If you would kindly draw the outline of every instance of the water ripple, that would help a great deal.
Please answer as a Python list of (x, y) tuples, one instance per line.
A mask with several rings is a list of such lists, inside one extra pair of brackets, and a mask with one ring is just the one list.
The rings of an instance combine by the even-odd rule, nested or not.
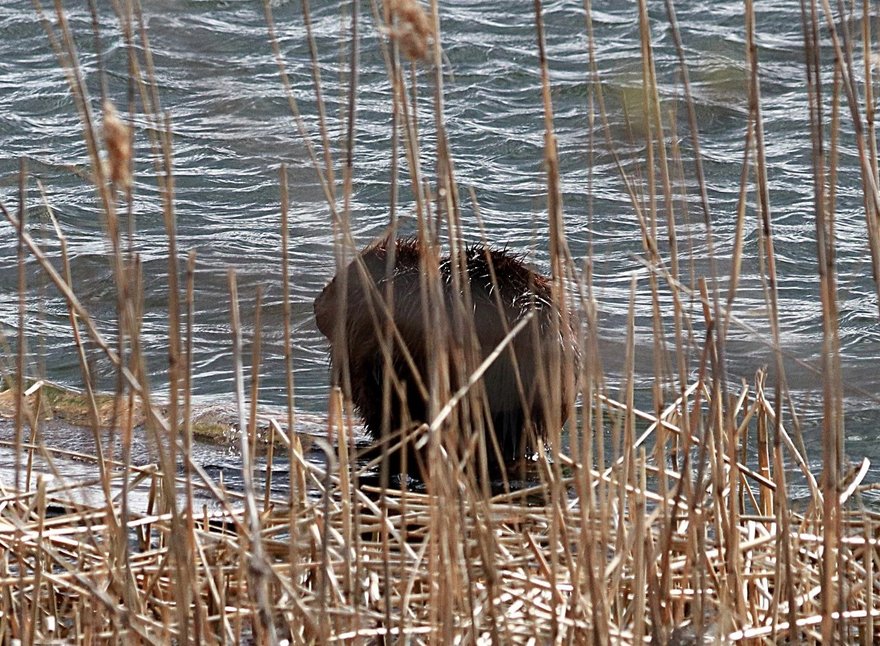
[[(335, 271), (329, 211), (283, 93), (259, 4), (156, 0), (145, 7), (160, 93), (174, 131), (175, 202), (182, 265), (188, 250), (196, 251), (195, 394), (208, 397), (230, 391), (228, 267), (237, 270), (243, 317), (249, 344), (257, 289), (263, 292), (264, 400), (275, 404), (283, 395), (278, 164), (288, 163), (292, 199), (290, 231), (298, 405), (318, 411), (326, 405), (327, 349), (312, 320), (311, 301)], [(647, 178), (638, 22), (634, 5), (606, 0), (593, 2), (594, 43), (615, 159), (610, 153), (602, 120), (588, 111), (597, 89), (590, 72), (583, 5), (567, 0), (545, 3), (546, 39), (568, 235), (576, 258), (591, 245), (602, 342), (611, 365), (622, 352), (632, 276), (638, 276), (636, 333), (649, 354), (653, 327), (640, 228), (617, 163), (641, 195)], [(473, 187), (492, 240), (527, 255), (538, 267), (547, 270), (543, 108), (531, 6), (488, 0), (452, 0), (442, 5), (446, 123), (461, 189)], [(43, 183), (68, 240), (75, 284), (109, 339), (113, 339), (115, 296), (97, 197), (86, 181), (89, 161), (76, 111), (45, 35), (26, 3), (0, 5), (0, 200), (16, 204), (18, 159), (24, 156)], [(822, 334), (817, 278), (810, 149), (799, 12), (797, 4), (773, 3), (758, 9), (758, 38), (774, 238), (780, 292), (782, 340), (787, 352), (814, 362), (819, 356)], [(743, 21), (740, 1), (690, 0), (676, 3), (696, 103), (719, 267), (726, 271), (732, 253), (748, 104)], [(875, 391), (879, 383), (872, 365), (880, 348), (876, 295), (871, 277), (856, 148), (846, 119), (839, 149), (841, 168), (835, 226), (838, 240), (840, 335), (846, 382), (857, 389)], [(387, 223), (391, 160), (390, 88), (371, 17), (363, 22), (352, 224), (360, 244), (376, 237)], [(145, 116), (135, 113), (137, 166), (134, 247), (141, 259), (145, 291), (143, 341), (160, 391), (167, 344), (167, 251), (162, 198), (153, 175)], [(686, 165), (675, 186), (687, 189), (687, 214), (677, 208), (681, 265), (705, 273), (707, 242), (690, 159), (691, 144), (676, 54), (662, 9), (651, 7), (651, 26), (664, 120), (673, 120)], [(344, 133), (346, 59), (337, 48), (348, 23), (336, 3), (321, 3), (312, 10), (332, 143), (338, 160)], [(277, 8), (277, 28), (294, 91), (310, 133), (317, 135), (317, 113), (304, 28), (294, 2)], [(63, 299), (49, 289), (28, 324), (41, 331), (57, 380), (76, 384), (77, 372)], [(749, 185), (743, 269), (735, 311), (769, 340), (760, 275), (754, 187)], [(120, 106), (128, 106), (126, 50), (115, 21), (103, 7), (101, 64), (109, 71), (109, 93)], [(15, 234), (5, 225), (0, 228), (0, 322), (7, 331), (17, 325)], [(89, 89), (97, 96), (98, 83), (88, 10), (69, 8)], [(731, 329), (732, 368), (747, 372), (768, 362), (769, 350), (746, 332)], [(422, 76), (419, 111), (424, 173), (433, 182), (435, 139), (428, 75)], [(400, 153), (400, 213), (409, 227), (413, 208), (405, 156)], [(795, 396), (812, 402), (817, 379), (794, 369)], [(463, 191), (463, 216), (470, 231), (477, 231), (470, 197)], [(662, 203), (657, 218), (662, 257), (669, 260)], [(58, 245), (48, 233), (44, 248), (57, 260)], [(672, 302), (668, 290), (660, 290), (661, 307), (668, 312)], [(38, 199), (33, 191), (33, 227), (39, 227)]]

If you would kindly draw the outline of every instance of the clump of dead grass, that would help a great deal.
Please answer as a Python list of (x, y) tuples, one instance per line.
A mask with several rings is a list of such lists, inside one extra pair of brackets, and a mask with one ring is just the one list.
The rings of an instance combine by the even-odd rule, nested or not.
[[(557, 641), (587, 643), (823, 642), (872, 643), (877, 633), (877, 514), (861, 505), (869, 464), (850, 469), (843, 461), (842, 404), (835, 292), (833, 178), (842, 100), (861, 123), (850, 41), (832, 33), (838, 69), (830, 124), (819, 109), (825, 90), (816, 72), (820, 11), (805, 2), (805, 42), (813, 131), (817, 243), (823, 299), (825, 430), (821, 473), (817, 478), (795, 428), (788, 428), (776, 291), (776, 276), (752, 1), (744, 0), (750, 101), (736, 247), (727, 272), (712, 250), (712, 223), (700, 160), (699, 134), (673, 5), (667, 2), (669, 28), (678, 47), (694, 158), (687, 161), (669, 139), (653, 65), (649, 18), (644, 0), (636, 5), (642, 38), (646, 190), (617, 162), (643, 234), (645, 280), (633, 279), (620, 395), (612, 398), (593, 335), (582, 337), (584, 363), (579, 378), (583, 404), (566, 439), (558, 430), (533, 482), (492, 493), (472, 472), (446, 459), (437, 432), (429, 436), (434, 469), (423, 491), (392, 489), (384, 472), (377, 486), (365, 484), (354, 457), (352, 418), (345, 415), (348, 377), (340, 370), (324, 437), (314, 443), (326, 456), (320, 464), (306, 459), (296, 429), (291, 377), (285, 424), (270, 419), (265, 469), (256, 465), (259, 410), (246, 402), (234, 275), (229, 275), (236, 361), (235, 421), (241, 435), (242, 491), (231, 491), (205, 473), (193, 456), (194, 420), (190, 384), (195, 256), (188, 256), (185, 286), (169, 285), (170, 401), (159, 404), (151, 395), (138, 338), (137, 262), (119, 243), (118, 211), (127, 205), (128, 134), (110, 111), (104, 114), (110, 182), (103, 182), (99, 139), (61, 5), (53, 22), (42, 16), (79, 108), (105, 215), (118, 298), (118, 342), (110, 345), (97, 330), (71, 279), (63, 231), (56, 224), (62, 270), (58, 270), (26, 228), (28, 175), (23, 168), (18, 213), (1, 208), (20, 241), (20, 258), (36, 263), (67, 302), (86, 387), (75, 399), (26, 380), (27, 329), (22, 315), (12, 384), (29, 384), (0, 393), (16, 433), (2, 444), (15, 456), (38, 455), (53, 466), (66, 456), (41, 440), (44, 403), (77, 408), (95, 431), (94, 479), (70, 479), (50, 465), (45, 474), (17, 465), (13, 484), (0, 478), (0, 630), (2, 640), (86, 642), (294, 642), (528, 643)], [(443, 129), (442, 75), (431, 67), (438, 138), (437, 195), (427, 190), (421, 167), (414, 96), (417, 70), (407, 79), (387, 43), (381, 42), (392, 87), (393, 147), (405, 146), (421, 239), (438, 247), (443, 229), (453, 260), (463, 239), (454, 167)], [(726, 334), (741, 323), (732, 313), (741, 261), (749, 177), (754, 179), (770, 338), (756, 337), (775, 362), (772, 384), (763, 372), (735, 384), (725, 368)], [(534, 3), (542, 86), (551, 260), (556, 298), (563, 312), (581, 311), (590, 329), (596, 331), (592, 279), (570, 255), (566, 241), (541, 3)], [(159, 107), (143, 21), (136, 11), (118, 16), (129, 50), (157, 166), (169, 241), (169, 277), (177, 275), (169, 122)], [(287, 82), (267, 2), (267, 20), (292, 108), (327, 196), (341, 266), (354, 247), (347, 212), (352, 166), (343, 163), (343, 200), (337, 201), (335, 159), (321, 106), (318, 156)], [(674, 177), (691, 161), (699, 190), (711, 271), (688, 284), (679, 267)], [(638, 289), (648, 289), (655, 317), (654, 356), (673, 356), (674, 377), (657, 360), (651, 411), (635, 405), (635, 308)], [(388, 35), (410, 59), (426, 57), (432, 22), (417, 2), (388, 2)], [(107, 396), (92, 391), (81, 337), (86, 335), (119, 371), (118, 391)], [(873, 119), (860, 134), (869, 233), (877, 210)], [(613, 154), (587, 1), (587, 34), (596, 113)], [(286, 172), (282, 169), (282, 281), (285, 287), (285, 340), (290, 341)], [(447, 400), (448, 371), (467, 368), (437, 361), (432, 402), (439, 414)], [(140, 432), (156, 447), (157, 465), (133, 465), (129, 443)], [(123, 449), (111, 456), (99, 432), (110, 412)], [(272, 467), (279, 451), (285, 451), (289, 486), (275, 494)], [(357, 91), (353, 73), (344, 156), (351, 161)], [(658, 202), (668, 214), (668, 240), (657, 241)], [(660, 318), (661, 295), (673, 297), (668, 321)], [(313, 69), (314, 93), (322, 107), (320, 72)], [(22, 277), (19, 296), (23, 313), (29, 293)], [(802, 494), (793, 501), (791, 479), (797, 476)], [(730, 288), (722, 295), (719, 276), (726, 273)], [(257, 401), (258, 381), (252, 378), (250, 402)], [(313, 66), (317, 60), (306, 11)], [(437, 267), (426, 261), (425, 275), (436, 276)], [(668, 347), (663, 326), (674, 331)]]

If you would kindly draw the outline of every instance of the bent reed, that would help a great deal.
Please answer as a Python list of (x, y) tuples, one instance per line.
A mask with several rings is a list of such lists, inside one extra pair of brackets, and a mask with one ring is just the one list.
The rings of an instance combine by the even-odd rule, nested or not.
[[(109, 102), (91, 98), (61, 1), (52, 12), (34, 1), (79, 112), (106, 235), (116, 303), (115, 340), (106, 339), (80, 298), (70, 270), (65, 234), (44, 202), (60, 251), (51, 257), (32, 234), (27, 212), (34, 181), (22, 163), (18, 204), (0, 203), (20, 254), (18, 331), (4, 342), (3, 374), (13, 434), (0, 442), (17, 459), (13, 482), (0, 482), (0, 641), (24, 643), (401, 643), (815, 643), (872, 643), (878, 635), (878, 514), (863, 505), (868, 462), (851, 469), (844, 461), (832, 185), (844, 106), (856, 121), (874, 276), (880, 276), (876, 149), (868, 64), (865, 104), (857, 97), (853, 37), (813, 2), (804, 1), (804, 39), (812, 121), (817, 263), (824, 313), (822, 375), (825, 404), (821, 472), (812, 472), (785, 387), (770, 203), (752, 0), (743, 0), (749, 100), (741, 197), (733, 258), (715, 256), (696, 114), (672, 1), (666, 1), (667, 24), (679, 53), (691, 157), (685, 157), (660, 102), (646, 0), (637, 1), (642, 63), (642, 122), (631, 131), (644, 137), (644, 181), (617, 157), (597, 63), (590, 0), (585, 5), (591, 115), (601, 124), (642, 233), (641, 278), (632, 277), (620, 382), (612, 384), (601, 362), (591, 257), (573, 258), (566, 235), (542, 4), (535, 0), (534, 14), (545, 136), (546, 228), (540, 232), (550, 254), (547, 292), (561, 318), (552, 325), (577, 329), (578, 379), (557, 347), (541, 359), (566, 383), (539, 390), (548, 417), (547, 447), (526, 484), (503, 482), (499, 493), (475, 470), (481, 461), (452, 459), (437, 428), (472, 439), (474, 455), (492, 451), (470, 425), (483, 422), (467, 412), (477, 357), (454, 363), (440, 346), (424, 381), (427, 420), (406, 438), (423, 446), (431, 471), (422, 490), (392, 488), (386, 464), (373, 484), (363, 481), (371, 467), (356, 462), (351, 378), (343, 361), (320, 438), (296, 435), (291, 327), (287, 168), (280, 168), (280, 275), (287, 370), (287, 412), (269, 423), (266, 449), (257, 442), (260, 324), (252, 343), (250, 381), (246, 382), (236, 275), (229, 273), (231, 341), (242, 485), (234, 492), (205, 471), (193, 454), (192, 360), (196, 255), (178, 261), (170, 120), (163, 110), (140, 3), (113, 3), (128, 52), (136, 109), (151, 147), (168, 241), (168, 399), (160, 402), (152, 393), (140, 337), (141, 267), (125, 243), (132, 186), (131, 132)], [(336, 246), (336, 270), (343, 275), (357, 252), (349, 215), (353, 179), (358, 57), (370, 24), (385, 62), (392, 94), (393, 160), (405, 155), (423, 268), (418, 294), (427, 301), (426, 316), (442, 312), (441, 258), (466, 268), (467, 237), (489, 243), (472, 193), (476, 224), (465, 223), (443, 116), (443, 37), (437, 1), (427, 10), (416, 0), (354, 4), (341, 54), (349, 58), (347, 110), (342, 116), (342, 150), (333, 147), (307, 0), (302, 16), (309, 41), (318, 130), (312, 132), (299, 112), (277, 36), (272, 2), (264, 2), (268, 34), (292, 113), (324, 192)], [(66, 301), (82, 374), (80, 401), (94, 434), (95, 454), (74, 456), (94, 465), (94, 479), (69, 479), (53, 469), (66, 452), (42, 440), (48, 391), (28, 373), (33, 291), (26, 278), (34, 265)], [(758, 333), (734, 315), (750, 192), (755, 199), (769, 335)], [(677, 209), (686, 171), (702, 211), (708, 272), (688, 280), (679, 260)], [(636, 315), (645, 289), (654, 320), (652, 402), (637, 406)], [(752, 336), (774, 367), (741, 380), (725, 369), (727, 334), (737, 327)], [(108, 396), (93, 391), (85, 344), (99, 350), (117, 373), (117, 390)], [(820, 23), (830, 30), (838, 68), (831, 96), (817, 73)], [(436, 177), (428, 181), (417, 113), (430, 102), (436, 133)], [(278, 451), (286, 452), (289, 484), (280, 495), (270, 479)], [(134, 465), (131, 448), (133, 437), (144, 438), (156, 455), (155, 465)], [(305, 459), (305, 440), (327, 456), (322, 465)], [(384, 371), (382, 415), (389, 416), (390, 371)], [(864, 2), (863, 39), (869, 57), (872, 25)], [(396, 239), (399, 219), (392, 207), (387, 234)], [(143, 509), (130, 504), (135, 491), (147, 491)], [(795, 500), (790, 479), (798, 472), (802, 494)], [(662, 240), (657, 220), (664, 211), (669, 219)], [(256, 450), (264, 450), (267, 467), (256, 466)], [(830, 121), (820, 108), (829, 99), (834, 107)], [(108, 442), (104, 427), (111, 426), (119, 443)], [(576, 384), (580, 405), (567, 401)], [(102, 128), (94, 106), (104, 105)], [(417, 97), (426, 83), (434, 95)]]

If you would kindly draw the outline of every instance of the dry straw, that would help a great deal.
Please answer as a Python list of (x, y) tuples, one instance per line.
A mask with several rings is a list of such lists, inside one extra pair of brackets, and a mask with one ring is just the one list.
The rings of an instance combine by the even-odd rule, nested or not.
[[(636, 3), (642, 70), (640, 122), (629, 129), (643, 138), (644, 158), (634, 165), (619, 155), (610, 113), (619, 108), (603, 90), (589, 0), (585, 2), (590, 123), (599, 128), (628, 195), (643, 245), (641, 277), (632, 277), (621, 382), (611, 384), (601, 365), (591, 255), (577, 260), (568, 251), (541, 2), (533, 3), (541, 86), (534, 107), (543, 112), (549, 245), (555, 300), (565, 315), (584, 318), (579, 379), (582, 403), (565, 436), (555, 427), (550, 450), (525, 486), (490, 488), (480, 466), (491, 447), (480, 427), (480, 364), (466, 352), (440, 348), (423, 387), (431, 400), (431, 423), (393, 435), (391, 443), (420, 442), (432, 459), (427, 486), (418, 492), (393, 489), (386, 463), (374, 479), (355, 461), (350, 372), (340, 356), (323, 437), (308, 438), (309, 454), (295, 428), (288, 224), (291, 209), (286, 167), (281, 169), (281, 266), (287, 390), (286, 413), (268, 422), (268, 474), (284, 446), (291, 486), (283, 496), (257, 477), (260, 320), (257, 315), (247, 385), (236, 276), (229, 274), (236, 413), (245, 488), (232, 492), (208, 475), (192, 455), (200, 414), (191, 397), (197, 257), (191, 252), (179, 287), (170, 117), (162, 112), (145, 24), (137, 3), (113, 3), (126, 46), (134, 96), (130, 111), (144, 115), (169, 244), (169, 402), (156, 402), (151, 395), (139, 333), (142, 282), (139, 260), (124, 243), (121, 219), (131, 212), (131, 131), (106, 101), (99, 127), (60, 1), (51, 17), (34, 1), (75, 99), (102, 211), (116, 290), (117, 330), (112, 344), (101, 333), (74, 285), (65, 233), (45, 203), (60, 251), (54, 259), (33, 236), (26, 218), (29, 176), (22, 166), (18, 213), (0, 202), (0, 209), (19, 242), (20, 338), (2, 362), (7, 389), (0, 394), (0, 412), (13, 418), (14, 436), (0, 442), (21, 460), (14, 484), (0, 480), (0, 641), (26, 643), (581, 643), (875, 643), (877, 627), (878, 514), (862, 505), (870, 464), (848, 467), (843, 458), (843, 407), (836, 295), (835, 183), (844, 115), (848, 113), (857, 138), (872, 260), (876, 266), (877, 158), (873, 126), (870, 11), (864, 2), (861, 34), (850, 33), (825, 3), (802, 2), (813, 159), (817, 262), (823, 309), (824, 364), (812, 367), (823, 381), (824, 419), (821, 474), (812, 473), (784, 378), (773, 226), (760, 86), (759, 27), (751, 0), (744, 0), (748, 109), (733, 257), (716, 256), (695, 106), (673, 3), (666, 2), (668, 26), (678, 54), (692, 152), (685, 158), (656, 76), (647, 2)], [(439, 3), (396, 0), (369, 6), (391, 86), (392, 160), (401, 152), (408, 163), (391, 174), (389, 234), (396, 235), (399, 180), (411, 190), (420, 241), (425, 247), (423, 294), (436, 305), (441, 240), (458, 271), (465, 230), (452, 154), (445, 134)], [(356, 2), (344, 51), (351, 64), (341, 152), (333, 148), (308, 0), (302, 11), (308, 41), (318, 128), (311, 133), (293, 96), (269, 1), (265, 5), (268, 32), (286, 96), (327, 201), (340, 269), (355, 255), (349, 209), (354, 175), (358, 61), (364, 25)], [(82, 393), (74, 395), (28, 374), (28, 265), (36, 267), (65, 300), (82, 373)], [(769, 335), (736, 316), (738, 282), (749, 229), (756, 231)], [(46, 417), (74, 414), (94, 431), (95, 455), (74, 454), (46, 444), (40, 429)], [(746, 333), (775, 369), (734, 379), (725, 364), (730, 330)], [(653, 320), (651, 402), (637, 406), (637, 321), (645, 295)], [(118, 372), (116, 392), (94, 393), (85, 344), (101, 351)], [(820, 76), (821, 27), (830, 34), (836, 65), (831, 84)], [(54, 465), (69, 458), (94, 465), (94, 478), (63, 478)], [(693, 176), (704, 220), (698, 237), (684, 210)], [(155, 451), (157, 465), (134, 465), (131, 442), (140, 433)], [(419, 141), (426, 119), (434, 121), (437, 158), (426, 159)], [(475, 459), (460, 465), (447, 457), (452, 437), (472, 448)], [(864, 44), (864, 101), (857, 96), (856, 38)], [(698, 277), (692, 251), (701, 242), (708, 248), (710, 271)], [(443, 307), (424, 307), (426, 329), (443, 330)], [(393, 293), (376, 289), (372, 308), (390, 307)], [(479, 237), (486, 238), (476, 199), (478, 189), (470, 191)], [(400, 331), (386, 325), (383, 357)], [(795, 474), (804, 485), (795, 506), (790, 481)], [(561, 384), (546, 383), (542, 392), (552, 401)], [(385, 391), (401, 384), (386, 373)], [(525, 324), (507, 333), (529, 333)]]

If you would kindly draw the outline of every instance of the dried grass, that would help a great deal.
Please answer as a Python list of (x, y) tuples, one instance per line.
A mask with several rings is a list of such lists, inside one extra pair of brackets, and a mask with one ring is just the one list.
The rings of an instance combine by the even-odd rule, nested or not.
[[(462, 486), (455, 504), (441, 495), (346, 486), (348, 475), (328, 472), (304, 460), (294, 441), (292, 472), (308, 484), (295, 502), (270, 498), (260, 505), (256, 526), (230, 492), (218, 492), (224, 504), (209, 512), (192, 510), (192, 532), (186, 541), (201, 625), (181, 626), (173, 610), (176, 604), (173, 542), (186, 540), (174, 532), (171, 514), (149, 509), (130, 513), (124, 525), (131, 552), (124, 570), (114, 556), (120, 519), (112, 507), (84, 505), (76, 491), (93, 483), (35, 479), (36, 487), (0, 495), (0, 544), (5, 548), (0, 566), (0, 631), (4, 635), (32, 635), (38, 641), (142, 640), (161, 643), (198, 633), (207, 642), (239, 641), (253, 630), (260, 611), (279, 634), (300, 644), (406, 634), (417, 643), (449, 638), (454, 643), (499, 640), (506, 643), (564, 640), (634, 643), (639, 635), (684, 644), (689, 630), (734, 641), (775, 640), (789, 634), (788, 609), (779, 596), (790, 576), (796, 605), (794, 614), (803, 638), (821, 623), (823, 507), (817, 495), (788, 517), (793, 531), (781, 534), (773, 505), (775, 482), (743, 465), (731, 491), (725, 484), (732, 469), (719, 454), (701, 483), (691, 473), (665, 469), (672, 496), (665, 499), (658, 494), (658, 471), (637, 441), (630, 455), (601, 471), (574, 466), (559, 485), (569, 494), (559, 506), (547, 504), (551, 489), (545, 484), (484, 499)], [(833, 616), (847, 640), (873, 635), (871, 622), (879, 611), (870, 601), (878, 538), (874, 513), (841, 513), (839, 586), (847, 590), (845, 613)], [(732, 416), (743, 429), (742, 444), (756, 442), (757, 428), (774, 426), (773, 412), (758, 381), (737, 404)], [(671, 404), (659, 419), (644, 411), (632, 411), (648, 423), (644, 438), (660, 427), (679, 437), (681, 418), (705, 425), (710, 392), (700, 383), (689, 390), (702, 404), (695, 410)], [(584, 508), (575, 494), (585, 480), (595, 496), (607, 496), (604, 515)], [(156, 468), (131, 474), (141, 488), (161, 492), (163, 478)], [(841, 508), (863, 488), (864, 471), (849, 474)], [(778, 549), (784, 542), (792, 552), (791, 569), (779, 571)], [(737, 526), (729, 526), (728, 501), (740, 510)], [(438, 609), (446, 606), (453, 624), (438, 625)], [(121, 471), (114, 469), (110, 479), (114, 491), (121, 489)], [(255, 581), (266, 586), (263, 602), (256, 601)], [(596, 562), (603, 561), (603, 580), (597, 587)], [(626, 409), (626, 404), (604, 399), (609, 409)], [(353, 516), (358, 518), (359, 535), (352, 534)], [(696, 509), (689, 501), (706, 501)]]
[[(831, 20), (830, 6), (803, 2), (814, 163), (817, 257), (823, 302), (825, 424), (821, 475), (813, 474), (786, 397), (780, 329), (753, 6), (745, 0), (750, 103), (737, 231), (726, 298), (721, 293), (722, 258), (716, 258), (696, 121), (672, 2), (665, 7), (680, 58), (694, 154), (688, 161), (670, 140), (653, 65), (647, 4), (638, 3), (642, 45), (646, 187), (625, 169), (615, 152), (593, 45), (590, 1), (585, 0), (594, 117), (604, 130), (643, 234), (645, 279), (632, 281), (624, 373), (619, 396), (612, 398), (592, 335), (582, 337), (581, 406), (566, 442), (558, 428), (528, 487), (492, 493), (473, 465), (458, 466), (445, 457), (441, 434), (472, 432), (446, 423), (450, 406), (478, 406), (477, 392), (448, 393), (451, 371), (460, 370), (458, 384), (479, 368), (469, 357), (452, 366), (441, 348), (429, 382), (434, 421), (426, 435), (433, 469), (423, 492), (391, 489), (384, 467), (377, 486), (365, 482), (354, 460), (348, 372), (340, 356), (323, 438), (310, 438), (327, 457), (324, 467), (306, 459), (295, 429), (294, 384), (290, 376), (285, 413), (266, 421), (269, 467), (279, 446), (288, 451), (290, 486), (283, 499), (255, 479), (255, 449), (264, 413), (247, 404), (235, 275), (229, 274), (236, 382), (234, 424), (239, 433), (244, 488), (236, 493), (213, 480), (192, 457), (200, 416), (190, 400), (195, 255), (189, 254), (184, 288), (178, 284), (170, 123), (160, 106), (140, 9), (114, 5), (129, 51), (139, 105), (146, 116), (163, 202), (169, 254), (170, 401), (159, 403), (151, 396), (138, 336), (139, 263), (123, 248), (119, 213), (132, 212), (126, 128), (107, 110), (101, 139), (61, 4), (51, 20), (35, 2), (79, 109), (110, 246), (117, 297), (117, 341), (111, 345), (99, 334), (71, 281), (64, 232), (55, 224), (63, 270), (58, 270), (27, 230), (28, 174), (22, 165), (19, 212), (0, 207), (19, 239), (19, 336), (0, 406), (13, 420), (14, 436), (2, 445), (20, 458), (13, 481), (0, 483), (0, 641), (27, 643), (242, 643), (643, 643), (873, 643), (876, 635), (878, 515), (862, 505), (868, 462), (850, 468), (843, 460), (843, 404), (837, 333), (833, 182), (843, 100), (851, 110), (861, 154), (870, 249), (876, 258), (877, 164), (872, 119), (863, 127), (855, 86), (852, 36)], [(456, 176), (443, 125), (443, 83), (438, 4), (427, 14), (416, 1), (371, 5), (392, 88), (393, 160), (404, 146), (421, 241), (434, 250), (443, 238), (455, 259), (463, 241)], [(351, 22), (349, 100), (341, 169), (335, 169), (307, 3), (303, 4), (320, 115), (318, 134), (309, 133), (292, 96), (267, 1), (267, 25), (289, 102), (327, 197), (340, 269), (354, 255), (349, 223), (360, 23)], [(26, 258), (40, 269), (67, 301), (86, 390), (76, 394), (27, 377)], [(589, 260), (582, 272), (567, 247), (541, 3), (534, 0), (536, 39), (541, 67), (549, 246), (556, 301), (566, 316), (580, 312), (591, 330), (597, 329)], [(734, 316), (749, 181), (753, 180), (770, 339), (750, 329)], [(688, 279), (679, 264), (676, 185), (694, 164), (711, 267), (707, 276)], [(94, 430), (96, 455), (73, 457), (94, 462), (96, 476), (89, 480), (62, 477), (51, 465), (69, 455), (44, 443), (40, 426), (48, 415), (71, 415)], [(635, 405), (635, 294), (647, 285), (655, 318), (652, 410)], [(773, 380), (761, 371), (749, 382), (732, 383), (725, 366), (726, 336), (740, 326), (774, 356)], [(425, 185), (415, 106), (419, 70), (430, 77), (437, 140), (436, 194)], [(826, 16), (837, 58), (831, 123), (821, 113), (823, 84), (818, 74), (817, 33)], [(93, 393), (82, 337), (103, 352), (119, 373), (115, 394)], [(286, 168), (280, 169), (286, 361), (291, 368)], [(139, 468), (132, 463), (131, 440), (139, 432), (154, 447), (158, 464)], [(121, 454), (108, 455), (100, 429), (119, 431)], [(249, 399), (257, 401), (259, 351), (254, 351)], [(416, 50), (397, 32), (404, 24), (423, 41)], [(393, 185), (389, 232), (395, 236), (397, 184)], [(659, 213), (668, 215), (666, 240), (657, 240)], [(427, 286), (438, 273), (429, 256), (424, 265)], [(664, 320), (660, 296), (672, 296), (672, 313)], [(792, 476), (803, 482), (801, 498), (792, 500)], [(135, 491), (146, 493), (143, 509), (129, 502)], [(33, 468), (35, 455), (51, 466), (43, 474)], [(546, 396), (552, 399), (560, 384), (545, 384)], [(870, 20), (864, 20), (862, 38), (870, 42)], [(401, 54), (422, 63), (403, 68)], [(429, 320), (429, 330), (449, 321)]]

